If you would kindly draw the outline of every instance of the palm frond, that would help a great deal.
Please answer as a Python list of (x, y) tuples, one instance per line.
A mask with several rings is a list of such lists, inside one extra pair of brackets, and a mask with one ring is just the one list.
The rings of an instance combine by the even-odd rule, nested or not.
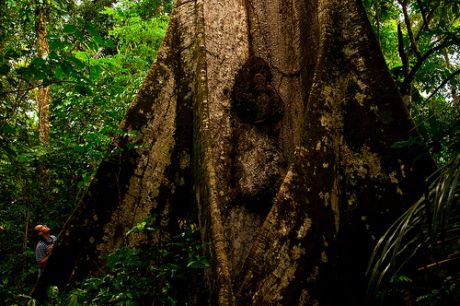
[(456, 242), (460, 237), (460, 225), (458, 221), (460, 216), (458, 196), (459, 196), (460, 153), (453, 160), (444, 167), (439, 169), (428, 178), (428, 191), (414, 204), (394, 222), (379, 240), (375, 247), (366, 272), (368, 279), (368, 297), (376, 297), (378, 292), (387, 285), (390, 280), (398, 275), (407, 264), (412, 261), (421, 249), (437, 248), (449, 242)]

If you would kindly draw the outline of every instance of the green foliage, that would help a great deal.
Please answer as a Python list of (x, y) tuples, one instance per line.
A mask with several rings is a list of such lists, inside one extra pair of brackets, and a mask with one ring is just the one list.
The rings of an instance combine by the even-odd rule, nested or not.
[[(185, 223), (180, 233), (172, 238), (169, 242), (154, 246), (145, 245), (139, 248), (123, 248), (107, 256), (107, 273), (103, 276), (89, 278), (85, 280), (80, 288), (74, 290), (64, 298), (67, 305), (158, 305), (181, 305), (191, 288), (196, 285), (192, 280), (199, 281), (195, 278), (209, 265), (207, 258), (202, 255), (204, 246), (199, 241), (199, 233), (194, 225)], [(155, 231), (151, 226), (147, 226), (147, 222), (141, 222), (127, 233), (128, 238), (130, 233), (142, 231)]]
[[(113, 137), (125, 134), (118, 126), (132, 101), (147, 71), (154, 60), (168, 23), (168, 9), (158, 10), (158, 4), (152, 7), (153, 1), (122, 1), (124, 5), (112, 6), (114, 1), (96, 1), (84, 0), (79, 4), (69, 0), (50, 0), (48, 31), (49, 55), (45, 58), (37, 57), (35, 43), (35, 11), (31, 1), (21, 0), (0, 1), (0, 191), (0, 223), (7, 229), (0, 237), (2, 279), (0, 283), (0, 301), (11, 305), (21, 293), (25, 297), (35, 282), (37, 270), (34, 260), (33, 248), (36, 238), (31, 236), (34, 224), (43, 223), (48, 224), (56, 235), (82, 195), (101, 160), (110, 153), (107, 149)], [(36, 102), (36, 90), (39, 83), (51, 88), (50, 120), (51, 126), (49, 145), (40, 144), (38, 137), (38, 112)]]
[[(460, 276), (458, 270), (451, 270), (450, 265), (459, 259), (458, 250), (459, 246), (460, 216), (460, 153), (452, 161), (432, 175), (429, 180), (429, 188), (426, 194), (416, 203), (412, 206), (393, 224), (381, 238), (375, 248), (368, 268), (369, 284), (369, 293), (374, 298), (387, 299), (401, 294), (401, 283), (411, 283), (410, 290), (419, 294), (420, 301), (436, 300), (438, 304), (422, 304), (426, 305), (445, 305), (458, 303), (460, 298), (456, 284)], [(402, 273), (410, 273), (417, 281), (412, 284), (412, 279)]]
[[(459, 59), (460, 43), (460, 1), (396, 0), (363, 0), (369, 19), (380, 44), (389, 69), (402, 94), (411, 96), (411, 102), (410, 111), (427, 145), (438, 162), (444, 164), (455, 156), (460, 149), (460, 115), (458, 105), (460, 98), (460, 63)], [(401, 30), (398, 40), (398, 24)]]
[[(418, 305), (437, 305), (458, 304), (460, 300), (458, 282), (460, 276), (453, 267), (458, 259), (459, 202), (458, 195), (458, 187), (460, 139), (460, 110), (458, 106), (460, 99), (460, 63), (459, 59), (460, 43), (459, 27), (460, 23), (460, 1), (365, 0), (364, 3), (372, 26), (380, 44), (389, 69), (402, 94), (411, 97), (410, 111), (425, 144), (430, 150), (439, 165), (446, 165), (430, 178), (427, 194), (410, 208), (393, 224), (379, 241), (375, 249), (369, 265), (369, 293), (372, 298), (386, 304), (399, 304), (402, 299), (415, 300)], [(420, 142), (419, 138), (410, 138), (393, 144), (394, 148), (409, 147)]]

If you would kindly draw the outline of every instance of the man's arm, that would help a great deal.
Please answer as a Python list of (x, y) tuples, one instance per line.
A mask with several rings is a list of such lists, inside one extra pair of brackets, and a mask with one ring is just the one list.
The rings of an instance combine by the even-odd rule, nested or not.
[(37, 262), (37, 263), (39, 267), (43, 268), (46, 264), (48, 260), (49, 255), (44, 256), (40, 261)]

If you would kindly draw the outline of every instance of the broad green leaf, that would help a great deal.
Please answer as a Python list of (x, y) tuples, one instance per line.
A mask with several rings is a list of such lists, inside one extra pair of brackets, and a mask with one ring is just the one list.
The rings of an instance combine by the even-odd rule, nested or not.
[(16, 128), (8, 124), (4, 124), (6, 125), (1, 126), (1, 132), (3, 133), (12, 134), (16, 133)]
[(414, 136), (413, 138), (412, 136), (407, 139), (409, 140), (394, 142), (391, 146), (391, 148), (397, 149), (406, 148), (414, 145), (418, 143), (418, 141)]
[(56, 67), (55, 72), (54, 70), (54, 75), (56, 79), (60, 80), (64, 73), (64, 72), (60, 64), (59, 63)]
[(10, 67), (9, 65), (5, 63), (5, 64), (0, 65), (0, 75), (5, 75), (9, 73), (10, 71)]
[(83, 33), (82, 32), (77, 30), (77, 31), (74, 32), (75, 37), (79, 40), (78, 41), (82, 43), (83, 41), (84, 43), (85, 38)]
[(50, 50), (56, 51), (59, 50), (63, 50), (66, 46), (67, 48), (68, 44), (62, 41), (58, 40), (51, 40), (49, 43)]
[(76, 26), (71, 24), (66, 24), (65, 26), (64, 24), (63, 31), (65, 33), (72, 34), (77, 32), (78, 30)]
[(19, 52), (15, 51), (17, 50), (12, 49), (8, 49), (5, 54), (4, 57), (7, 59), (14, 59), (19, 57), (20, 56)]
[(39, 57), (37, 57), (33, 59), (30, 64), (30, 67), (41, 67), (46, 64), (45, 60)]
[(75, 64), (75, 65), (78, 69), (82, 69), (85, 68), (85, 64), (80, 60), (77, 58), (73, 56), (72, 56), (68, 58), (69, 61)]

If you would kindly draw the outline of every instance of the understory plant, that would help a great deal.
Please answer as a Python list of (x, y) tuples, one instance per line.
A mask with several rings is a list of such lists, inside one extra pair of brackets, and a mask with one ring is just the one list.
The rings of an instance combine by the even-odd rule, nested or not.
[(460, 257), (460, 214), (459, 199), (460, 153), (454, 159), (431, 175), (428, 179), (428, 188), (424, 196), (414, 204), (392, 225), (380, 239), (375, 248), (369, 264), (367, 273), (369, 278), (369, 295), (371, 300), (387, 305), (406, 304), (409, 300), (423, 306), (440, 305), (455, 305), (460, 303), (459, 273)]
[[(180, 225), (181, 231), (168, 242), (158, 245), (144, 245), (137, 248), (124, 247), (112, 253), (107, 257), (105, 274), (85, 279), (80, 288), (75, 289), (68, 294), (61, 298), (61, 305), (181, 305), (190, 300), (189, 293), (193, 292), (192, 288), (197, 285), (198, 277), (209, 265), (207, 257), (203, 256), (204, 244), (200, 242), (198, 231), (195, 225), (182, 221)], [(145, 231), (156, 231), (153, 227), (148, 226), (146, 222), (141, 222), (128, 232), (128, 237), (132, 232)]]

